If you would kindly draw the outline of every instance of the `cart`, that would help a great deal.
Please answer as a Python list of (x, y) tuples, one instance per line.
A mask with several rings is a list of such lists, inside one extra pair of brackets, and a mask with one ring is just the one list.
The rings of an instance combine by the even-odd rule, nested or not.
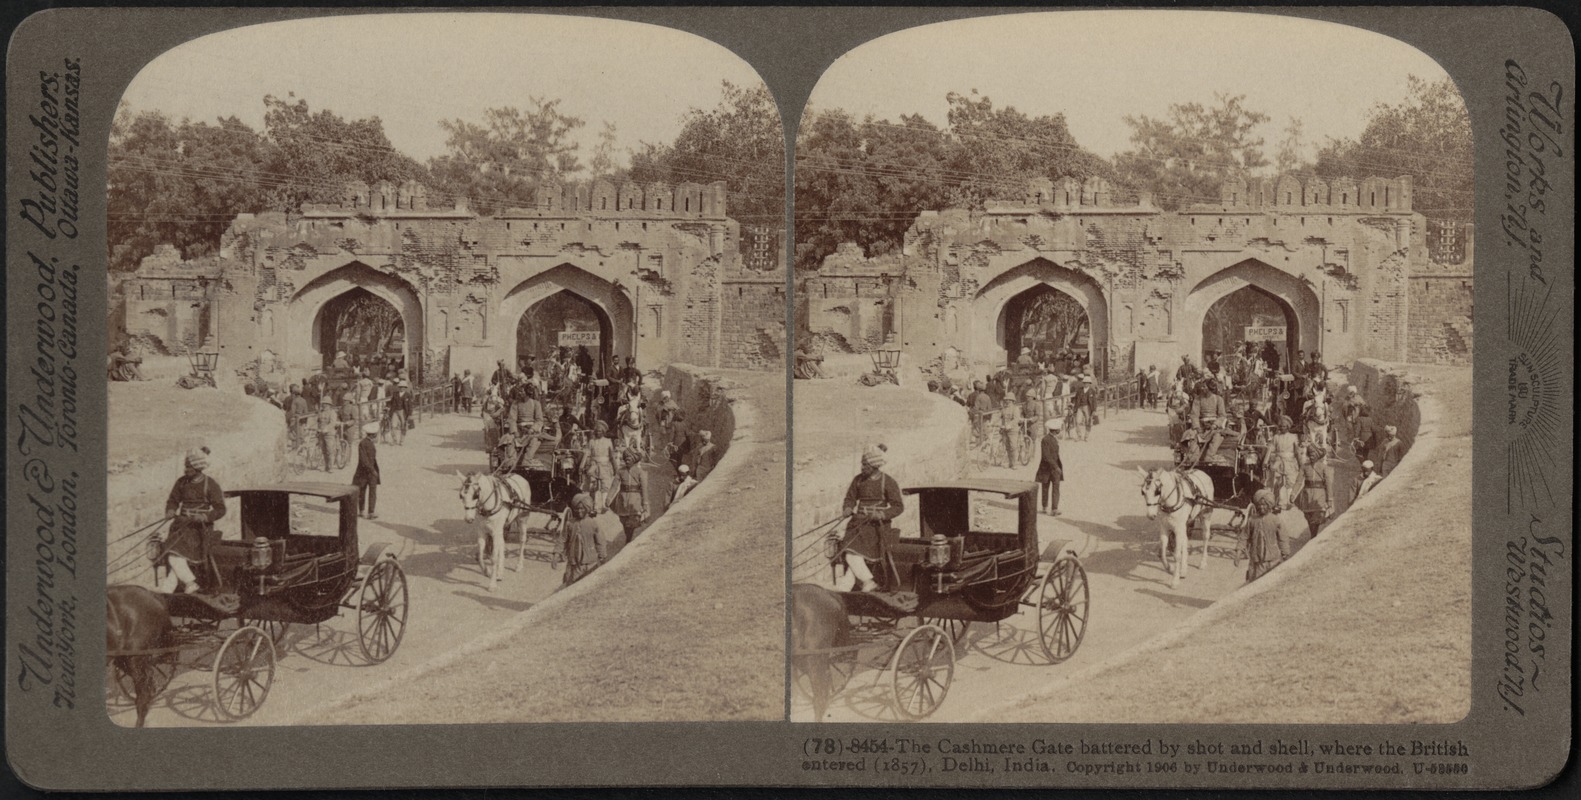
[[(875, 571), (881, 590), (873, 592), (836, 592), (850, 622), (849, 639), (839, 647), (793, 650), (797, 687), (812, 696), (810, 669), (826, 655), (832, 677), (830, 695), (838, 694), (863, 663), (874, 663), (873, 654), (889, 653), (880, 663), (889, 674), (895, 711), (902, 719), (921, 720), (941, 706), (953, 680), (957, 657), (966, 649), (968, 629), (975, 623), (1000, 623), (1028, 609), (1035, 609), (1037, 639), (1049, 665), (1069, 660), (1082, 643), (1088, 619), (1089, 588), (1085, 571), (1066, 541), (1056, 541), (1040, 551), (1037, 527), (1036, 484), (1021, 481), (980, 479), (905, 488), (904, 494), (917, 496), (916, 531), (904, 531), (888, 545), (885, 559)], [(1015, 532), (992, 532), (973, 514), (985, 504), (1003, 506), (1008, 500), (1017, 516)], [(914, 617), (915, 625), (900, 624)]]
[[(330, 483), (289, 483), (234, 489), (224, 494), (239, 501), (239, 538), (212, 542), (207, 563), (198, 565), (200, 584), (213, 589), (202, 594), (177, 593), (166, 596), (172, 627), (162, 648), (140, 651), (111, 651), (107, 658), (149, 656), (158, 695), (181, 668), (211, 670), (212, 702), (221, 721), (249, 718), (266, 701), (274, 678), (279, 648), (291, 624), (319, 624), (348, 612), (355, 614), (357, 647), (368, 665), (388, 660), (402, 641), (408, 613), (408, 590), (405, 575), (385, 542), (372, 543), (359, 554), (357, 487)], [(129, 677), (112, 668), (112, 680), (126, 697), (132, 696)]]

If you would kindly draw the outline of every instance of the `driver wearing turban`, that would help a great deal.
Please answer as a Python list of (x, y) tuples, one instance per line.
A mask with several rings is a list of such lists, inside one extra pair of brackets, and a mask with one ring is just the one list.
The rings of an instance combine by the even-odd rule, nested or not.
[(868, 562), (883, 562), (890, 541), (895, 535), (891, 521), (902, 513), (904, 507), (898, 483), (881, 469), (886, 461), (886, 451), (883, 445), (868, 448), (863, 454), (861, 471), (851, 482), (843, 504), (843, 513), (849, 518), (841, 545), (841, 554), (848, 570), (837, 580), (837, 588), (848, 591), (860, 580), (860, 591), (873, 591), (879, 588)]
[(173, 592), (179, 589), (196, 594), (200, 589), (190, 562), (205, 563), (214, 522), (226, 514), (224, 492), (215, 480), (204, 473), (209, 463), (207, 446), (187, 452), (184, 462), (184, 474), (176, 480), (167, 499), (166, 516), (172, 518), (164, 557), (169, 571), (158, 583), (161, 592)]

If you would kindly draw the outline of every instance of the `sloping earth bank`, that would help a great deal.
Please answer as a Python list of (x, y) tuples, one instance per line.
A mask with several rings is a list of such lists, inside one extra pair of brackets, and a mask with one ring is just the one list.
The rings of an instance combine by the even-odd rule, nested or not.
[(1422, 723), (1450, 723), (1469, 712), (1471, 651), (1472, 419), (1470, 370), (1412, 366), (1406, 368), (1421, 380), (1424, 430), (1432, 419), (1433, 435), (1424, 433), (1394, 473), (1285, 565), (1192, 618), (1185, 626), (1060, 683), (1057, 693), (1043, 687), (978, 715), (977, 721), (1021, 722)]
[(749, 720), (779, 720), (784, 716), (784, 563), (785, 389), (782, 374), (701, 369), (702, 374), (721, 378), (728, 390), (736, 423), (731, 447), (712, 475), (619, 554), (618, 558), (574, 586), (556, 593), (496, 632), (439, 659), (390, 678), (294, 721), (298, 724), (351, 724)]

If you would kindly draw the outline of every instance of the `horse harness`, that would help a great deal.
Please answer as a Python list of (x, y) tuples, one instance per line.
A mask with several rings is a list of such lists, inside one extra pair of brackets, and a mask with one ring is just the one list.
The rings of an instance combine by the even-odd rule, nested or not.
[[(1172, 495), (1179, 498), (1179, 502), (1170, 507), (1165, 497), (1160, 493), (1157, 501), (1160, 511), (1166, 514), (1171, 514), (1185, 506), (1198, 504), (1201, 500), (1196, 485), (1187, 474), (1177, 471), (1176, 475), (1177, 479), (1175, 489)], [(1191, 486), (1189, 494), (1183, 487)]]

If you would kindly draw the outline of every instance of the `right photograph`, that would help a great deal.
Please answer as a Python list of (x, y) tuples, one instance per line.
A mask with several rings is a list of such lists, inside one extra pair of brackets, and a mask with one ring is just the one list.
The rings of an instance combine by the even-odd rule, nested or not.
[(1190, 11), (1073, 11), (995, 16), (918, 27), (876, 39), (844, 55), (821, 78), (801, 119), (795, 161), (791, 720), (804, 722), (1452, 723), (1469, 713), (1471, 662), (1473, 159), (1471, 126), (1461, 92), (1434, 60), (1407, 43), (1357, 27), (1273, 15)]

